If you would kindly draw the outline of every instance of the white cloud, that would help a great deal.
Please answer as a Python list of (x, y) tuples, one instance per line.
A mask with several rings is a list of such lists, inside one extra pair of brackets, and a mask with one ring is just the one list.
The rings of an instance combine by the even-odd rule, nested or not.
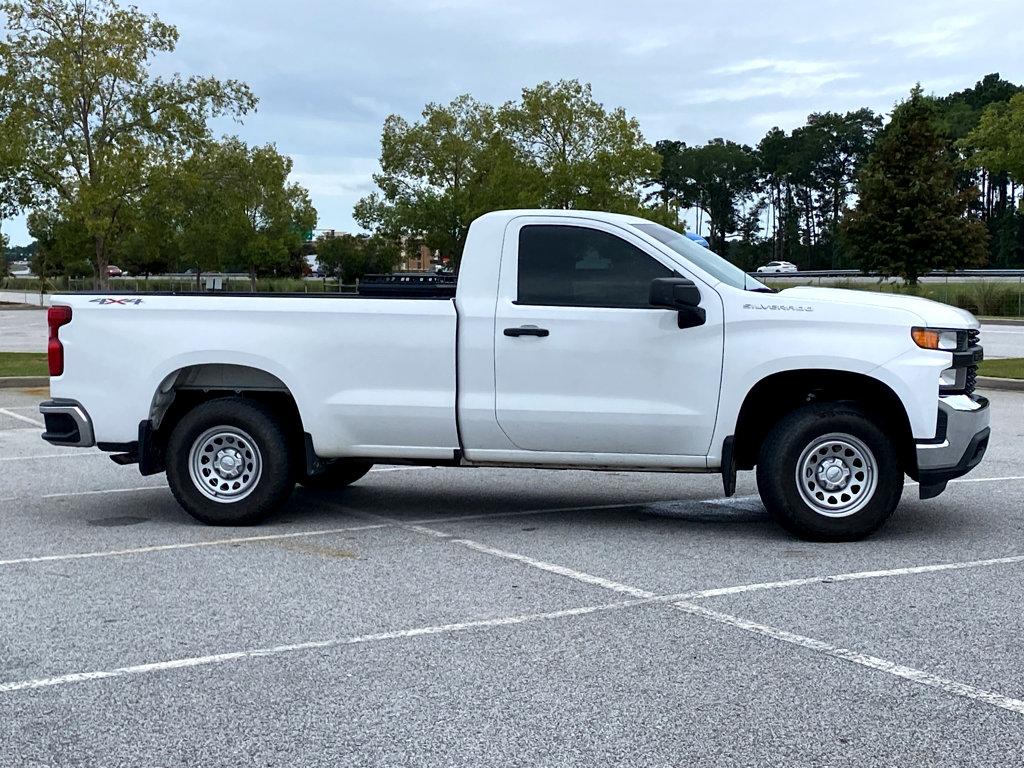
[(790, 75), (810, 75), (830, 73), (839, 69), (843, 66), (833, 61), (807, 61), (788, 59), (755, 58), (734, 64), (720, 67), (709, 70), (709, 74), (716, 75), (733, 75), (751, 72), (765, 71)]
[(914, 56), (930, 57), (949, 56), (964, 48), (966, 33), (979, 25), (979, 18), (962, 15), (957, 15), (933, 20), (927, 27), (896, 29), (888, 32), (877, 34), (872, 37), (872, 42), (876, 44), (889, 44), (908, 50)]
[[(522, 0), (501, 3), (490, 0), (288, 0), (132, 0), (144, 10), (180, 27), (181, 39), (175, 54), (155, 58), (159, 71), (236, 78), (249, 82), (260, 99), (259, 110), (241, 126), (217, 123), (217, 131), (237, 132), (250, 144), (272, 143), (295, 158), (295, 178), (309, 186), (323, 226), (352, 230), (352, 204), (372, 187), (383, 118), (393, 112), (415, 121), (426, 102), (445, 102), (467, 91), (483, 101), (500, 104), (541, 81), (573, 77), (592, 84), (597, 100), (637, 116), (648, 140), (672, 138), (698, 144), (718, 135), (753, 145), (774, 123), (792, 129), (810, 112), (865, 107), (887, 112), (919, 80), (928, 92), (943, 93), (968, 87), (992, 70), (1013, 81), (1024, 82), (1024, 26), (1020, 22), (1020, 0), (991, 0), (965, 5), (957, 0), (859, 0), (855, 3), (790, 0), (768, 8), (759, 0), (733, 0), (721, 3), (669, 3), (664, 0)], [(23, 220), (2, 225), (15, 243), (28, 242)]]

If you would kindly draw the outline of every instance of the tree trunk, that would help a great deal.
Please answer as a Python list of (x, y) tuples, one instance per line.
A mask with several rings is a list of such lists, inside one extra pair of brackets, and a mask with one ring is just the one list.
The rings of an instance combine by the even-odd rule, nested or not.
[(250, 283), (250, 289), (254, 294), (257, 290), (257, 282), (256, 269), (254, 265), (251, 265), (249, 269)]
[(105, 247), (105, 238), (102, 234), (94, 236), (96, 274), (94, 280), (94, 286), (97, 291), (107, 291), (109, 287), (109, 278), (107, 274), (108, 262)]

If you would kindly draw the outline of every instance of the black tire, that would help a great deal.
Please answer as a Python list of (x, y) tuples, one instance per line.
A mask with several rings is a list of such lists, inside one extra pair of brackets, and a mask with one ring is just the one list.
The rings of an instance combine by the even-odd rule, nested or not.
[(298, 482), (305, 487), (313, 489), (337, 489), (345, 487), (357, 481), (367, 474), (374, 464), (368, 460), (343, 458), (334, 460), (322, 470), (314, 475), (305, 475), (299, 478)]
[[(904, 474), (893, 442), (857, 405), (848, 403), (822, 403), (803, 406), (781, 419), (770, 431), (760, 449), (756, 476), (760, 496), (770, 514), (787, 530), (800, 538), (817, 541), (849, 541), (864, 538), (879, 529), (895, 510), (900, 500), (904, 484)], [(829, 473), (840, 480), (831, 483)]]
[[(167, 448), (167, 475), (170, 487), (179, 504), (194, 518), (209, 525), (244, 526), (258, 523), (277, 510), (287, 499), (295, 485), (288, 439), (273, 411), (262, 404), (241, 398), (232, 397), (206, 401), (188, 412), (171, 431)], [(236, 478), (225, 478), (208, 462), (222, 450), (233, 451), (232, 465), (243, 464), (226, 472), (240, 472)], [(211, 487), (209, 494), (223, 494), (218, 502), (202, 490), (196, 477)], [(196, 446), (198, 462), (196, 473), (192, 471), (193, 450)], [(246, 468), (259, 471), (246, 476)], [(201, 441), (206, 450), (196, 445)]]

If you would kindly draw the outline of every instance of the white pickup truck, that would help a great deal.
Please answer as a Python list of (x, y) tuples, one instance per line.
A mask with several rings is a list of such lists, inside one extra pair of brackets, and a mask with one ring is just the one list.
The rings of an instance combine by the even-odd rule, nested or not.
[(164, 472), (181, 507), (205, 523), (233, 525), (256, 523), (281, 506), (296, 484), (340, 487), (358, 480), (375, 463), (721, 473), (726, 495), (734, 491), (736, 471), (756, 468), (759, 493), (774, 518), (799, 537), (836, 540), (862, 537), (876, 530), (899, 504), (906, 474), (919, 481), (921, 498), (933, 497), (980, 462), (989, 441), (989, 402), (974, 393), (979, 323), (970, 313), (920, 298), (801, 286), (776, 293), (721, 258), (670, 229), (637, 217), (578, 211), (521, 210), (487, 213), (471, 225), (458, 279), (394, 276), (364, 283), (363, 295), (71, 294), (54, 297), (49, 314), (51, 399), (41, 405), (48, 442), (64, 446), (97, 446), (121, 464), (138, 463), (142, 474)]

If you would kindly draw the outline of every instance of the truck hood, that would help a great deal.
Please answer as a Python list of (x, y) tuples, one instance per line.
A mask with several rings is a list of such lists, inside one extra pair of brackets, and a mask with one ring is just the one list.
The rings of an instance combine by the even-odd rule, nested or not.
[(804, 286), (786, 289), (779, 292), (779, 296), (794, 300), (848, 304), (877, 309), (910, 312), (918, 316), (924, 325), (932, 327), (957, 328), (979, 328), (979, 321), (970, 312), (928, 299), (917, 297), (868, 291)]

